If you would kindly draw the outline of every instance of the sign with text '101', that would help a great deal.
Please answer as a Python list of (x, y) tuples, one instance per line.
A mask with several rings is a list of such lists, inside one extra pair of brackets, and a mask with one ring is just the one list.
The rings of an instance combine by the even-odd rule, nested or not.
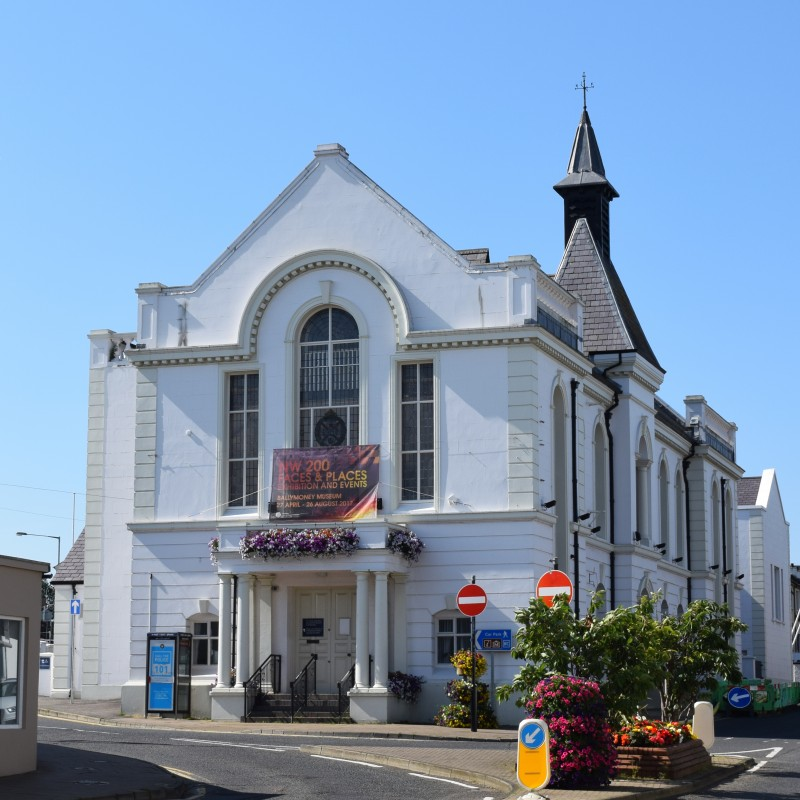
[(480, 614), (486, 607), (488, 600), (486, 593), (483, 588), (476, 584), (467, 584), (459, 590), (456, 600), (459, 610), (467, 616), (474, 617)]

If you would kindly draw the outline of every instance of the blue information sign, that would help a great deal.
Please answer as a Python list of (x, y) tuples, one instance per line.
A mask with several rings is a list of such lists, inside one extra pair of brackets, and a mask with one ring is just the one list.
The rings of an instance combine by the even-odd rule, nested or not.
[(148, 710), (153, 711), (173, 711), (173, 683), (159, 683), (151, 682), (149, 685)]
[(174, 711), (175, 659), (175, 639), (150, 639), (148, 643), (149, 648), (148, 671), (148, 698), (147, 711)]
[(482, 630), (477, 633), (476, 640), (478, 646), (481, 650), (488, 651), (510, 651), (512, 647), (512, 633), (511, 629), (493, 629), (491, 630)]
[(732, 687), (727, 694), (727, 700), (729, 705), (735, 709), (743, 709), (750, 705), (752, 697), (750, 691), (744, 687)]

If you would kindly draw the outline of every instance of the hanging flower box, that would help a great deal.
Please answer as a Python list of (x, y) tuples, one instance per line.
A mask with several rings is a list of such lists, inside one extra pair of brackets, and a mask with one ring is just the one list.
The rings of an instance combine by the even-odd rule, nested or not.
[(633, 778), (667, 779), (672, 780), (684, 778), (710, 769), (712, 765), (711, 757), (700, 740), (693, 739), (684, 743), (666, 746), (617, 746), (617, 777)]
[(394, 529), (389, 532), (387, 542), (388, 549), (392, 552), (402, 556), (409, 563), (416, 562), (425, 545), (417, 536), (414, 532), (403, 529)]
[(250, 532), (241, 538), (239, 548), (242, 558), (260, 557), (265, 559), (316, 557), (334, 557), (338, 555), (350, 555), (358, 549), (359, 537), (353, 528), (330, 527), (302, 529), (279, 528)]

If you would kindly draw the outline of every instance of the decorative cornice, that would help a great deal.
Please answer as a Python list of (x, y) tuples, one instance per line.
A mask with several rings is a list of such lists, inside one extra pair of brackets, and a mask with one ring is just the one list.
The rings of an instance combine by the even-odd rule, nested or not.
[(345, 269), (356, 273), (368, 279), (382, 293), (393, 316), (396, 336), (400, 338), (400, 323), (398, 311), (393, 295), (378, 275), (366, 268), (342, 259), (322, 259), (308, 262), (278, 272), (262, 292), (262, 298), (256, 307), (250, 323), (245, 345), (238, 344), (207, 346), (184, 348), (166, 348), (155, 350), (142, 350), (128, 351), (127, 355), (130, 361), (138, 366), (182, 366), (215, 363), (248, 362), (255, 360), (257, 353), (257, 341), (259, 328), (265, 312), (269, 304), (282, 288), (295, 278), (315, 270), (325, 268)]

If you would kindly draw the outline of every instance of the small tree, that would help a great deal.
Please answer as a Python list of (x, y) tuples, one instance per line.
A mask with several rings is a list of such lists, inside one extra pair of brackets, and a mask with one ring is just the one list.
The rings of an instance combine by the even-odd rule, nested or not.
[(518, 610), (514, 617), (521, 626), (511, 655), (526, 662), (510, 684), (497, 688), (498, 697), (506, 701), (515, 691), (521, 695), (515, 702), (523, 708), (538, 682), (550, 674), (573, 675), (597, 682), (604, 696), (612, 723), (618, 725), (638, 712), (653, 689), (661, 693), (663, 718), (668, 719), (696, 699), (701, 690), (711, 687), (716, 673), (732, 680), (738, 675), (738, 654), (728, 640), (736, 632), (747, 628), (739, 620), (729, 617), (725, 607), (709, 601), (695, 601), (681, 618), (667, 617), (659, 621), (654, 618), (654, 596), (642, 596), (637, 605), (627, 608), (617, 608), (600, 617), (595, 614), (602, 604), (602, 595), (596, 593), (591, 599), (587, 617), (576, 618), (563, 596), (555, 598), (552, 608), (532, 597), (528, 608)]
[(657, 626), (655, 644), (662, 654), (660, 669), (656, 677), (661, 701), (662, 720), (680, 719), (686, 717), (693, 704), (703, 692), (709, 692), (717, 686), (718, 676), (735, 683), (742, 679), (739, 663), (739, 654), (731, 643), (735, 633), (747, 631), (747, 625), (737, 618), (729, 616), (727, 606), (706, 600), (691, 602), (681, 617), (665, 617)]

